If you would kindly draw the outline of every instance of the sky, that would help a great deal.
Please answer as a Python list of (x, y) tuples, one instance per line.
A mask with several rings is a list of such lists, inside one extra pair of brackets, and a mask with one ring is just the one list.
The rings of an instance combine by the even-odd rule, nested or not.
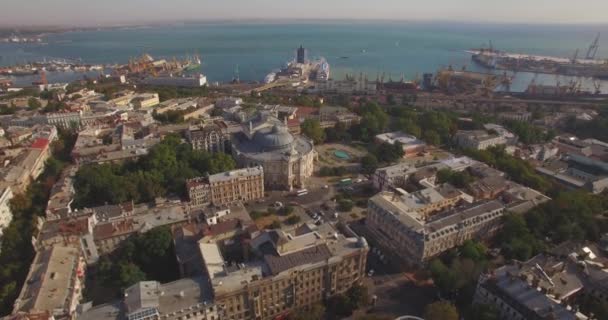
[(166, 22), (190, 20), (241, 20), (333, 19), (404, 20), (437, 20), (475, 22), (573, 24), (608, 24), (608, 1), (604, 0), (0, 0), (0, 25), (7, 26), (59, 25), (64, 26), (97, 26), (121, 24), (138, 24), (150, 22)]

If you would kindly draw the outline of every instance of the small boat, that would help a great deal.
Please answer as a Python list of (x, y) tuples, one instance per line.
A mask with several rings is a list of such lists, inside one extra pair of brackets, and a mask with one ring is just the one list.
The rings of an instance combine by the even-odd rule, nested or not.
[(341, 56), (340, 59), (349, 59), (349, 57), (347, 56)]
[(272, 72), (265, 76), (264, 83), (267, 84), (274, 82), (276, 79), (276, 73), (274, 72)]

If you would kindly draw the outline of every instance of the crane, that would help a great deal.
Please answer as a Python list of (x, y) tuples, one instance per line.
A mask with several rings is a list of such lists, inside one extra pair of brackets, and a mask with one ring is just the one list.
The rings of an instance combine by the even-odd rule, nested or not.
[(574, 64), (577, 62), (578, 55), (579, 53), (579, 49), (577, 48), (571, 60), (571, 63)]
[(600, 33), (598, 33), (596, 37), (590, 46), (588, 50), (586, 55), (586, 59), (592, 60), (590, 59), (595, 59), (597, 52), (599, 48), (599, 43)]

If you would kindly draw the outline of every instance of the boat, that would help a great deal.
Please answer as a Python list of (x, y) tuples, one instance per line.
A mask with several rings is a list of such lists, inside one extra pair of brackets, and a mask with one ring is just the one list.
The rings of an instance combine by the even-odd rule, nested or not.
[(276, 79), (276, 73), (274, 72), (270, 72), (264, 79), (264, 83), (267, 84), (274, 82)]
[(349, 57), (347, 56), (341, 56), (340, 59), (349, 59)]

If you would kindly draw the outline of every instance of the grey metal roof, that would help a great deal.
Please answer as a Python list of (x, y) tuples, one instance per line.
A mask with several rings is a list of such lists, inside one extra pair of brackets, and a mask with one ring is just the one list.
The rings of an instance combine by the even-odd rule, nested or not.
[(279, 126), (275, 124), (272, 128), (264, 128), (259, 130), (254, 134), (253, 139), (258, 146), (264, 150), (272, 150), (288, 148), (292, 145), (294, 141), (294, 137), (289, 133), (287, 128), (283, 126)]
[(320, 262), (330, 258), (332, 255), (327, 245), (323, 244), (282, 256), (274, 255), (265, 255), (264, 259), (273, 275), (275, 275), (289, 269), (306, 264), (312, 264)]

